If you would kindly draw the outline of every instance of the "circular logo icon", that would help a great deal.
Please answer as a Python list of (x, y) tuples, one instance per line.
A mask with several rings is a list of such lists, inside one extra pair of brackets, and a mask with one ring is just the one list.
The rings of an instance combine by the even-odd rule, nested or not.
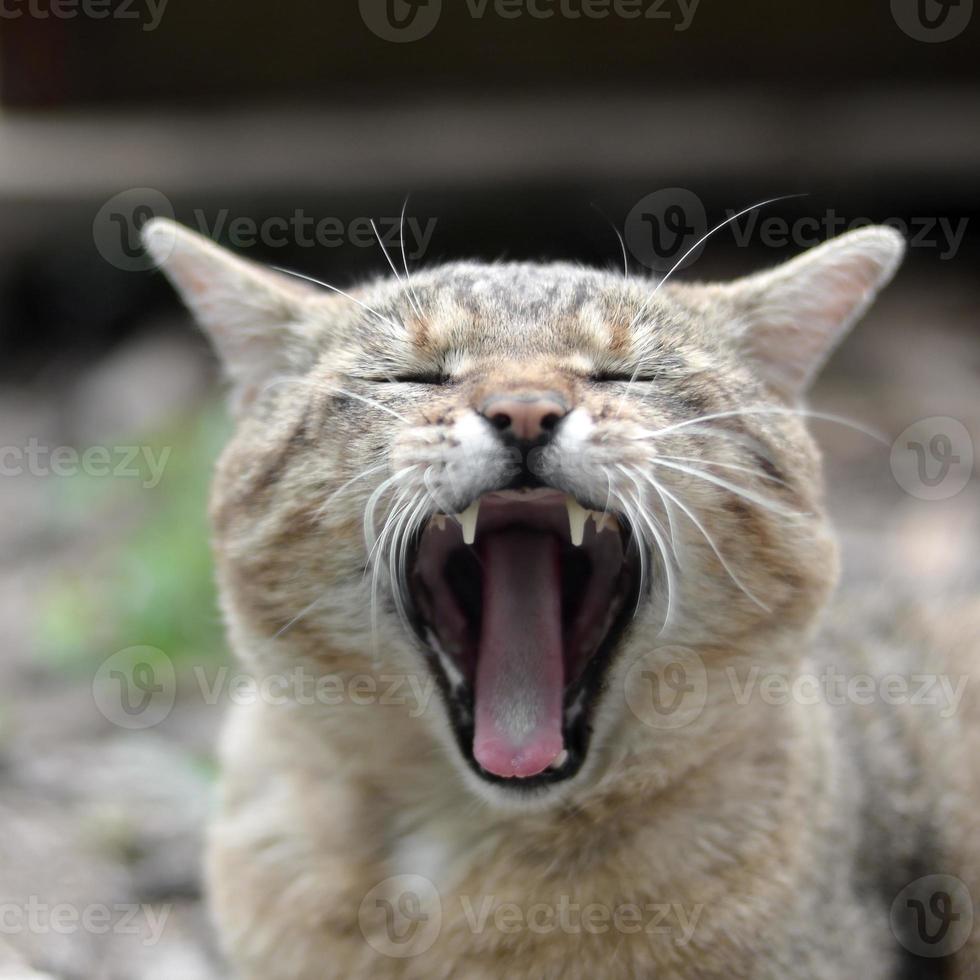
[(929, 43), (939, 43), (951, 40), (962, 34), (971, 21), (973, 10), (973, 0), (891, 0), (891, 10), (893, 18), (901, 30), (913, 40)]
[(359, 0), (359, 8), (362, 19), (369, 30), (381, 39), (396, 43), (406, 43), (420, 40), (432, 32), (441, 16), (442, 0)]
[(650, 651), (631, 665), (625, 679), (625, 693), (627, 702), (634, 715), (646, 726), (658, 730), (680, 729), (699, 719), (707, 700), (707, 673), (702, 659), (690, 649), (677, 646), (667, 646)]
[(696, 245), (707, 233), (707, 220), (704, 206), (695, 193), (683, 188), (666, 188), (645, 196), (630, 210), (625, 223), (625, 240), (635, 259), (652, 271), (667, 273), (679, 261), (678, 269), (685, 268), (697, 260), (705, 244)]
[(140, 230), (151, 217), (175, 218), (173, 208), (168, 198), (159, 191), (152, 188), (134, 188), (117, 194), (104, 203), (95, 216), (92, 230), (95, 247), (101, 256), (114, 267), (124, 271), (144, 271), (152, 268), (155, 264), (143, 247), (140, 238)]
[(948, 417), (930, 417), (916, 422), (906, 428), (892, 444), (890, 463), (895, 480), (908, 494), (924, 500), (939, 500), (948, 499), (960, 493), (967, 485), (973, 473), (974, 461), (974, 446), (969, 433), (961, 421)]
[(93, 680), (92, 692), (96, 705), (105, 718), (117, 726), (132, 730), (148, 729), (164, 721), (172, 711), (176, 698), (176, 675), (172, 662), (160, 649), (147, 646), (133, 646), (119, 651), (105, 660), (99, 668)]
[(893, 933), (904, 948), (915, 955), (931, 958), (945, 957), (957, 952), (967, 941), (973, 929), (974, 911), (971, 896), (964, 882), (955, 876), (943, 874), (933, 874), (915, 880), (902, 889), (893, 901), (890, 914), (890, 922)]
[(358, 920), (362, 934), (369, 945), (380, 954), (396, 958), (407, 958), (421, 955), (431, 948), (438, 937), (442, 922), (442, 908), (440, 896), (434, 884), (422, 875), (404, 874), (388, 878), (376, 885), (366, 894), (359, 907)]

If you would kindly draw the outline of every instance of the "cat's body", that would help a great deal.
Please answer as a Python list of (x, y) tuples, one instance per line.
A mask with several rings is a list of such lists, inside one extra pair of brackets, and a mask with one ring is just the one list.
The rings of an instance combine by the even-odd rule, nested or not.
[[(963, 949), (960, 974), (914, 958), (897, 943), (888, 923), (892, 903), (908, 883), (938, 870), (969, 879), (969, 850), (976, 851), (975, 792), (951, 802), (943, 776), (952, 768), (976, 769), (978, 711), (974, 702), (970, 714), (919, 725), (912, 707), (897, 721), (889, 708), (811, 708), (763, 713), (758, 726), (666, 791), (630, 769), (583, 807), (514, 818), (475, 807), (465, 790), (433, 773), (430, 761), (440, 750), (413, 725), (352, 723), (339, 738), (335, 728), (283, 718), (282, 712), (245, 709), (231, 721), (224, 746), (225, 810), (213, 829), (210, 867), (218, 916), (229, 948), (259, 977), (527, 978), (750, 978), (754, 980), (977, 977), (976, 954)], [(395, 875), (423, 876), (438, 892), (439, 937), (425, 953), (401, 959), (379, 954), (361, 932), (362, 900), (378, 883)], [(427, 900), (433, 893), (425, 881), (397, 879), (388, 900), (413, 892)], [(891, 647), (898, 663), (920, 673), (917, 652)], [(371, 909), (377, 948), (398, 950)], [(311, 757), (308, 740), (327, 727), (330, 747)], [(350, 755), (379, 761), (376, 769), (350, 773)], [(582, 921), (590, 905), (600, 909), (591, 931)], [(846, 662), (835, 651), (824, 659), (839, 671)], [(859, 749), (868, 734), (874, 758)], [(980, 609), (974, 612), (972, 638), (980, 627)], [(889, 662), (884, 674), (907, 669)], [(391, 934), (412, 928), (402, 921)], [(968, 716), (971, 736), (960, 731)], [(866, 633), (863, 620), (849, 625)]]
[[(907, 884), (930, 874), (956, 875), (980, 896), (971, 808), (980, 797), (980, 714), (974, 669), (980, 609), (963, 605), (927, 630), (895, 620), (878, 640), (864, 617), (823, 610), (836, 580), (836, 550), (822, 514), (818, 455), (793, 405), (825, 354), (895, 268), (902, 245), (882, 229), (853, 234), (774, 272), (727, 286), (654, 288), (569, 266), (449, 266), (340, 297), (311, 291), (234, 259), (187, 233), (154, 221), (146, 241), (214, 336), (235, 380), (241, 424), (217, 471), (212, 513), (225, 614), (235, 652), (277, 695), (233, 710), (224, 737), (221, 810), (212, 829), (209, 868), (214, 908), (227, 950), (249, 980), (390, 977), (827, 978), (978, 977), (978, 949), (965, 940), (960, 894), (943, 960), (912, 958), (908, 910), (889, 922)], [(926, 674), (951, 678), (956, 704), (886, 703), (884, 696), (817, 697), (829, 678)], [(616, 516), (621, 532), (578, 527), (579, 505)]]

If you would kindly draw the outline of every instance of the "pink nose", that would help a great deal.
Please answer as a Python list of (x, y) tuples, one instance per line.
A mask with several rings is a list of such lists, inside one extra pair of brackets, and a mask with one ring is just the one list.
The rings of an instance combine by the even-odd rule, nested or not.
[(552, 392), (527, 392), (523, 393), (510, 393), (490, 396), (483, 404), (480, 412), (499, 431), (520, 440), (532, 441), (551, 434), (568, 411), (561, 397)]

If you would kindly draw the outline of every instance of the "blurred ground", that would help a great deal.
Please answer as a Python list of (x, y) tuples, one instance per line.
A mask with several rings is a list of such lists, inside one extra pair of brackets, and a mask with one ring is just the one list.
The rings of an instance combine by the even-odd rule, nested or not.
[[(213, 777), (212, 748), (222, 709), (205, 703), (192, 669), (203, 667), (212, 677), (225, 660), (210, 577), (204, 516), (208, 470), (226, 427), (209, 364), (185, 327), (164, 322), (144, 331), (55, 390), (0, 389), (3, 446), (25, 446), (32, 437), (44, 446), (145, 445), (172, 449), (160, 483), (150, 488), (147, 469), (135, 477), (17, 475), (0, 478), (0, 765), (0, 978), (27, 978), (27, 964), (59, 980), (204, 980), (222, 976), (200, 900), (199, 854)], [(812, 399), (812, 408), (853, 418), (893, 438), (914, 421), (949, 416), (964, 423), (973, 447), (980, 445), (980, 352), (975, 319), (980, 290), (974, 280), (947, 278), (941, 291), (925, 280), (902, 276), (834, 360)], [(895, 479), (888, 447), (835, 423), (813, 423), (827, 456), (830, 505), (844, 540), (848, 581), (880, 579), (939, 592), (976, 575), (980, 509), (977, 478), (949, 499), (922, 500), (914, 475)], [(125, 728), (133, 719), (106, 708), (97, 695), (108, 656), (137, 645), (156, 648), (157, 668), (177, 671), (174, 711), (152, 728)], [(4, 908), (26, 909), (32, 901), (51, 913), (61, 902), (76, 910), (106, 906), (118, 929), (33, 928), (5, 915)], [(133, 934), (119, 926), (116, 905), (138, 905)]]

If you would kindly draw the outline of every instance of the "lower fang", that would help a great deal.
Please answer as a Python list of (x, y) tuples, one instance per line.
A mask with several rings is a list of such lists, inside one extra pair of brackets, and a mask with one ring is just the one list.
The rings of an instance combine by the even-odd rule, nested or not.
[(559, 755), (551, 762), (548, 768), (552, 770), (556, 770), (561, 768), (564, 765), (568, 758), (568, 753), (567, 749), (563, 749)]

